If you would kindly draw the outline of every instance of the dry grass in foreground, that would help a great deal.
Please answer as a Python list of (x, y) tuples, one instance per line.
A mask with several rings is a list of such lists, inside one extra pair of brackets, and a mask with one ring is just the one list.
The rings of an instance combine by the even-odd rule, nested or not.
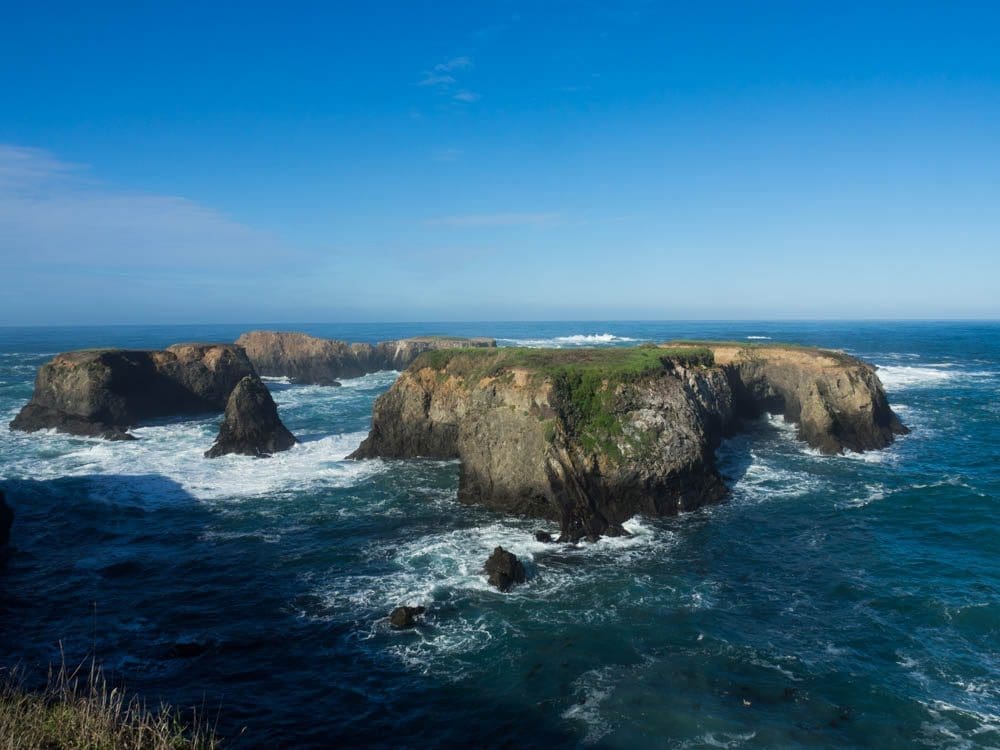
[(37, 692), (25, 690), (15, 674), (0, 675), (0, 750), (213, 750), (221, 746), (214, 729), (193, 713), (190, 723), (183, 721), (179, 713), (166, 705), (152, 712), (135, 696), (129, 697), (119, 689), (109, 686), (99, 667), (92, 661), (71, 671), (64, 665), (57, 671), (51, 669), (46, 689)]

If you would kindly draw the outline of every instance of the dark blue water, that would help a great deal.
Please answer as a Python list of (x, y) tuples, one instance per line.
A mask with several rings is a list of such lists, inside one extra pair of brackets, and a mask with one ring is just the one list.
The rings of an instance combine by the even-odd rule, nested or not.
[[(1000, 747), (1000, 323), (611, 323), (293, 325), (316, 335), (369, 341), (423, 333), (494, 335), (504, 344), (609, 345), (684, 337), (743, 339), (754, 336), (843, 348), (878, 364), (892, 404), (914, 431), (885, 452), (828, 458), (807, 451), (779, 419), (764, 419), (724, 446), (719, 459), (733, 491), (727, 503), (671, 520), (634, 519), (633, 536), (570, 549), (537, 545), (528, 532), (540, 526), (457, 503), (457, 465), (446, 462), (344, 462), (367, 430), (373, 400), (392, 383), (393, 373), (348, 380), (340, 390), (270, 382), (284, 421), (304, 442), (290, 452), (268, 460), (203, 458), (218, 420), (169, 421), (140, 428), (135, 443), (111, 443), (52, 434), (22, 435), (0, 427), (0, 479), (16, 510), (13, 551), (0, 580), (0, 665), (42, 669), (65, 651), (70, 662), (94, 651), (116, 678), (149, 700), (217, 710), (223, 735), (247, 729), (238, 747), (666, 747), (815, 748)], [(92, 346), (158, 347), (184, 340), (232, 340), (251, 325), (230, 326), (0, 329), (0, 416), (5, 424), (29, 397), (35, 369), (57, 351)], [(499, 542), (526, 560), (531, 582), (507, 595), (490, 590), (479, 575), (480, 565)], [(382, 618), (400, 602), (430, 606), (427, 624), (415, 632), (391, 633)]]

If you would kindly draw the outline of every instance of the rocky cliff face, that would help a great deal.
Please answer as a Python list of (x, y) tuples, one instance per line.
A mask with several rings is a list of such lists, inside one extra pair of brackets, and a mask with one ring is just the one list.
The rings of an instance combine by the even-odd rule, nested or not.
[(257, 376), (245, 376), (235, 387), (227, 402), (223, 421), (215, 443), (205, 456), (211, 458), (234, 453), (243, 455), (266, 456), (291, 448), (297, 441), (280, 420), (275, 402), (267, 388)]
[(374, 345), (363, 343), (350, 344), (342, 341), (319, 338), (302, 333), (265, 331), (253, 331), (242, 334), (236, 343), (244, 348), (254, 366), (261, 375), (276, 377), (288, 377), (297, 382), (322, 385), (337, 385), (337, 379), (355, 377), (383, 370), (401, 370), (406, 368), (423, 352), (437, 349), (473, 347), (496, 347), (495, 340), (483, 338), (422, 337), (383, 342)]
[(433, 352), (417, 360), (375, 404), (371, 433), (352, 457), (414, 457), (457, 458), (461, 460), (459, 498), (507, 512), (559, 520), (564, 541), (622, 533), (621, 523), (636, 514), (669, 515), (721, 499), (727, 491), (714, 466), (714, 452), (723, 436), (737, 428), (739, 417), (783, 408), (788, 418), (799, 422), (802, 437), (823, 452), (884, 447), (902, 427), (890, 410), (872, 367), (840, 354), (798, 350), (796, 357), (785, 357), (785, 349), (755, 348), (747, 354), (721, 350), (707, 346), (673, 345), (663, 348), (579, 350), (519, 350)]
[(60, 354), (39, 369), (32, 398), (11, 423), (11, 429), (30, 431), (51, 428), (72, 434), (129, 440), (127, 430), (141, 421), (161, 417), (221, 411), (237, 383), (245, 376), (256, 376), (252, 365), (241, 347), (225, 344), (179, 344), (162, 351), (122, 350), (89, 350)]
[(732, 385), (741, 416), (757, 416), (763, 411), (783, 414), (786, 421), (797, 424), (800, 439), (824, 453), (840, 453), (846, 450), (860, 452), (882, 448), (891, 443), (896, 435), (908, 431), (889, 407), (884, 391), (873, 367), (857, 359), (837, 352), (784, 347), (753, 347), (730, 345), (714, 345), (714, 360), (725, 369)]

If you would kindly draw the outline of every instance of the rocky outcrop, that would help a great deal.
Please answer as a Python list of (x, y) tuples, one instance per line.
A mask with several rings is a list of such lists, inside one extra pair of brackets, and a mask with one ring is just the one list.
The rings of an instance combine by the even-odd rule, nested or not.
[(714, 361), (728, 373), (739, 415), (754, 417), (766, 412), (783, 414), (786, 421), (797, 424), (800, 439), (824, 453), (861, 452), (882, 448), (891, 443), (895, 435), (909, 432), (892, 411), (873, 367), (857, 359), (839, 352), (786, 346), (752, 347), (737, 345), (713, 345)]
[(484, 565), (483, 572), (487, 574), (488, 583), (503, 592), (507, 592), (516, 584), (524, 583), (526, 579), (525, 569), (522, 564), (514, 554), (506, 550), (501, 546), (497, 546)]
[(13, 522), (14, 515), (12, 509), (7, 505), (4, 491), (0, 489), (0, 548), (4, 547), (9, 543), (10, 537), (10, 532)]
[(564, 542), (623, 533), (622, 523), (637, 514), (660, 516), (690, 510), (722, 498), (727, 490), (714, 465), (714, 452), (723, 437), (736, 429), (741, 418), (772, 410), (799, 424), (801, 437), (820, 451), (865, 450), (887, 446), (904, 429), (890, 409), (872, 366), (838, 353), (803, 349), (676, 344), (665, 347), (564, 350), (506, 349), (433, 353), (417, 360), (375, 404), (371, 433), (352, 456), (460, 458), (459, 499), (516, 514), (558, 520)]
[(131, 350), (87, 350), (60, 354), (39, 369), (32, 398), (11, 423), (11, 429), (29, 431), (51, 428), (76, 435), (104, 437), (110, 439), (132, 439), (127, 430), (145, 420), (164, 417), (222, 411), (236, 384), (245, 376), (256, 376), (253, 367), (242, 348), (229, 344), (178, 344), (161, 351)]
[(408, 606), (400, 606), (393, 609), (389, 616), (390, 626), (395, 629), (408, 629), (416, 626), (416, 617), (422, 615), (426, 611), (424, 606), (419, 606), (414, 607)]
[(214, 458), (229, 454), (264, 456), (289, 449), (296, 443), (296, 439), (280, 420), (276, 405), (268, 389), (257, 376), (245, 376), (233, 390), (227, 402), (224, 417), (216, 442), (204, 455), (208, 458)]
[(242, 334), (236, 343), (244, 348), (253, 365), (261, 375), (272, 377), (287, 377), (298, 383), (325, 385), (339, 385), (338, 379), (356, 377), (377, 371), (406, 369), (422, 352), (439, 349), (474, 347), (496, 347), (494, 339), (478, 338), (422, 337), (382, 342), (377, 344), (355, 343), (319, 338), (302, 333), (266, 331), (253, 331)]

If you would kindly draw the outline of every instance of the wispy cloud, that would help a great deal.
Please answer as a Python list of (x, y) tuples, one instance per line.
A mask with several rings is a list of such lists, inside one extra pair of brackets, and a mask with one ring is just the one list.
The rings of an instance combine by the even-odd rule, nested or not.
[(93, 179), (84, 165), (65, 162), (45, 150), (0, 144), (0, 231), (5, 251), (0, 258), (0, 267), (47, 269), (74, 267), (96, 273), (105, 268), (117, 271), (161, 269), (172, 271), (236, 270), (263, 263), (274, 263), (276, 257), (288, 251), (277, 238), (240, 223), (219, 212), (181, 197), (122, 190)]
[(465, 70), (472, 67), (472, 60), (466, 56), (460, 56), (443, 63), (438, 64), (434, 66), (434, 71), (441, 73), (445, 73), (460, 70)]
[(472, 60), (467, 56), (459, 56), (438, 64), (434, 65), (432, 69), (423, 71), (417, 85), (433, 89), (443, 95), (449, 95), (453, 101), (469, 104), (478, 101), (482, 98), (480, 94), (463, 87), (456, 89), (459, 83), (457, 75), (461, 72), (470, 70), (473, 66)]
[(559, 213), (528, 212), (530, 213), (504, 213), (455, 215), (430, 219), (424, 223), (433, 226), (443, 226), (457, 228), (478, 228), (552, 225), (559, 222), (565, 217)]
[(440, 86), (445, 87), (449, 86), (455, 82), (455, 78), (449, 75), (443, 75), (439, 73), (429, 72), (424, 71), (423, 77), (416, 85), (423, 86)]

